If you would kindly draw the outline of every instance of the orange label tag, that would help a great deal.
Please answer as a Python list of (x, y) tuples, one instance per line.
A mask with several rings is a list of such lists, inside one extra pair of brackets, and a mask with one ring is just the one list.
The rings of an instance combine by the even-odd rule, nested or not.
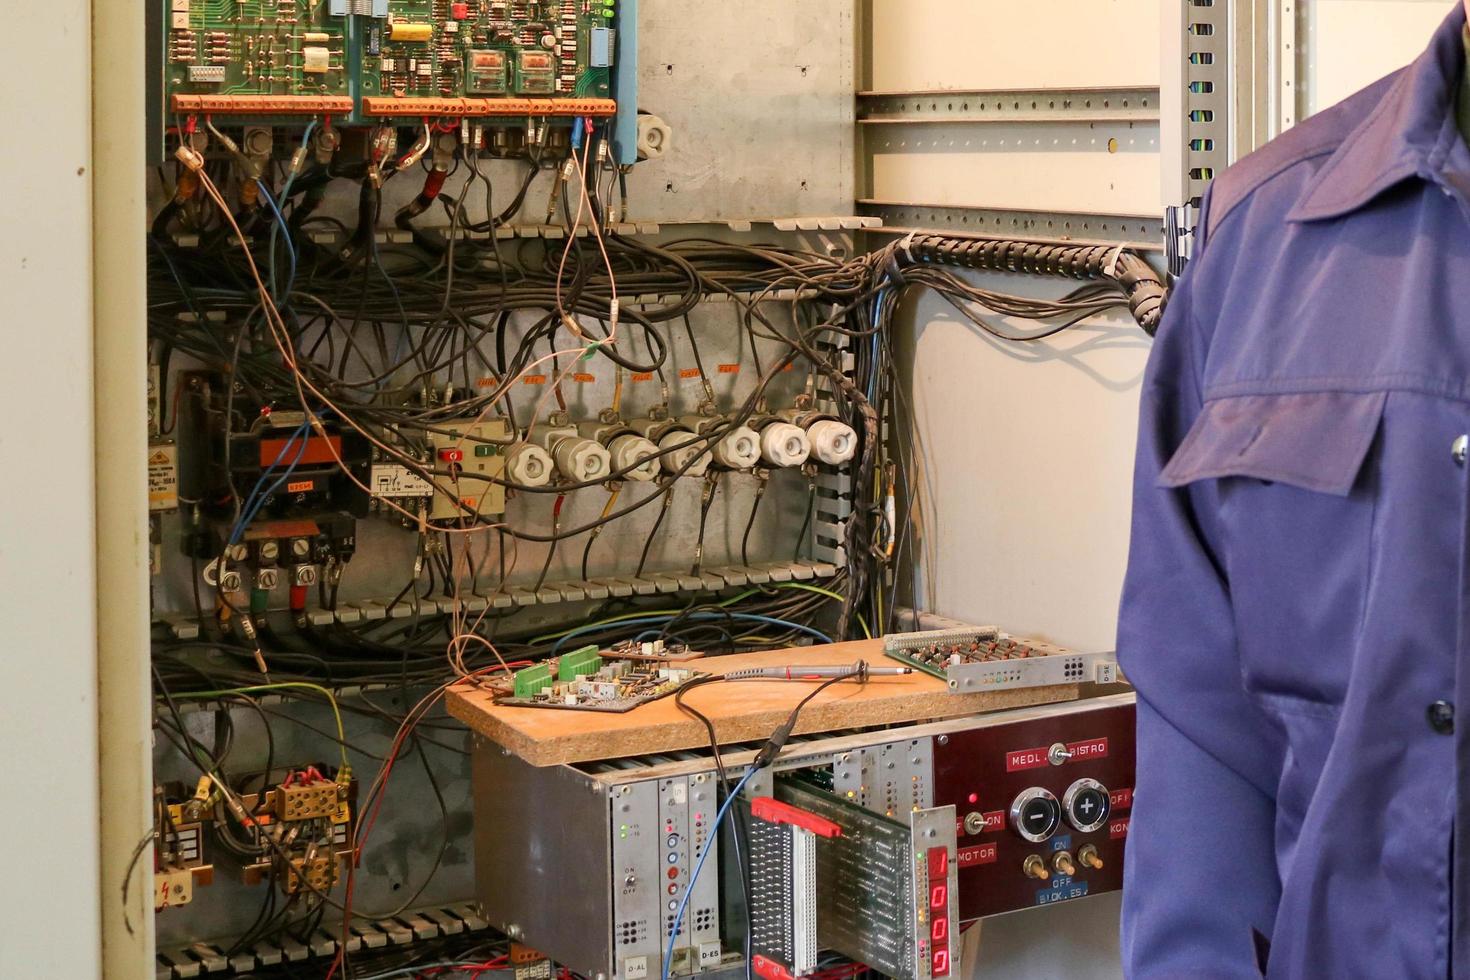
[(498, 382), (496, 378), (487, 376), (479, 378), (476, 383), (478, 388), (486, 388), (495, 387)]
[(652, 372), (636, 372), (631, 375), (631, 380), (634, 382), (644, 382), (651, 381), (654, 376)]
[(572, 377), (575, 382), (580, 383), (593, 383), (596, 379), (594, 375), (587, 373), (575, 373)]
[(533, 385), (544, 385), (547, 381), (547, 377), (544, 375), (527, 375), (522, 379), (524, 384)]
[(314, 480), (305, 480), (293, 482), (287, 484), (287, 489), (289, 493), (295, 493), (308, 492), (314, 489)]
[(717, 371), (721, 374), (737, 374), (740, 370), (740, 365), (736, 364), (720, 364)]
[(680, 370), (679, 375), (680, 379), (688, 379), (697, 378), (700, 376), (700, 372), (698, 368), (686, 368)]

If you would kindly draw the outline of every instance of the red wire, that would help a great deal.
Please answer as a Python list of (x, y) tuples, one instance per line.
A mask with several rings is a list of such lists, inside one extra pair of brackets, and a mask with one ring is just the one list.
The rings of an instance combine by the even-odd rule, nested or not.
[[(349, 865), (343, 904), (343, 940), (338, 942), (338, 949), (324, 980), (333, 980), (344, 961), (346, 950), (346, 933), (350, 928), (352, 903), (357, 865), (387, 794), (387, 787), (396, 759), (408, 737), (452, 684), (445, 684), (439, 689), (417, 717), (410, 719), (406, 717), (381, 768), (381, 786), (371, 811), (358, 836)], [(463, 680), (504, 669), (498, 663), (469, 673)]]

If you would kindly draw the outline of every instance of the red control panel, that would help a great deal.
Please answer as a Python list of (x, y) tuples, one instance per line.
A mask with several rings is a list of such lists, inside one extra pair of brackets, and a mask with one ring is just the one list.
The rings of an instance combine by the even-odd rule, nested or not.
[(1067, 706), (1053, 714), (956, 732), (934, 739), (935, 805), (954, 804), (959, 820), (957, 853), (960, 919), (965, 920), (1065, 901), (1120, 888), (1135, 769), (1134, 735), (1135, 711), (1131, 698), (1109, 697)]

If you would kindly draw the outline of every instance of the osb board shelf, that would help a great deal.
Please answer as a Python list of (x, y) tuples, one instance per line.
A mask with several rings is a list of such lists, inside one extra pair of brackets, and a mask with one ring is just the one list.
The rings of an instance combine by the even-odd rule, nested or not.
[[(479, 734), (539, 767), (708, 746), (708, 734), (698, 721), (680, 710), (671, 696), (621, 714), (497, 706), (489, 694), (462, 683), (447, 693), (447, 711)], [(950, 693), (943, 681), (919, 671), (909, 675), (870, 678), (866, 684), (843, 681), (828, 688), (801, 711), (796, 733), (811, 733), (890, 724), (914, 723), (1078, 698), (1077, 685), (959, 694)], [(766, 738), (818, 682), (752, 680), (702, 686), (691, 691), (684, 700), (710, 717), (722, 745)], [(687, 665), (714, 674), (757, 665), (816, 664), (845, 665), (865, 658), (872, 666), (896, 664), (883, 656), (881, 640), (864, 640), (821, 646), (707, 658)]]

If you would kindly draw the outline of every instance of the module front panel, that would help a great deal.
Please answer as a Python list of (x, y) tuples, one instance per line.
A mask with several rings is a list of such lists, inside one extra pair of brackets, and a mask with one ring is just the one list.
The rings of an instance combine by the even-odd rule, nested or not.
[(1109, 699), (1093, 708), (947, 734), (934, 740), (935, 800), (955, 805), (959, 815), (958, 881), (961, 919), (967, 920), (1014, 910), (1049, 905), (1123, 887), (1123, 854), (1128, 830), (1134, 780), (1134, 705)]

